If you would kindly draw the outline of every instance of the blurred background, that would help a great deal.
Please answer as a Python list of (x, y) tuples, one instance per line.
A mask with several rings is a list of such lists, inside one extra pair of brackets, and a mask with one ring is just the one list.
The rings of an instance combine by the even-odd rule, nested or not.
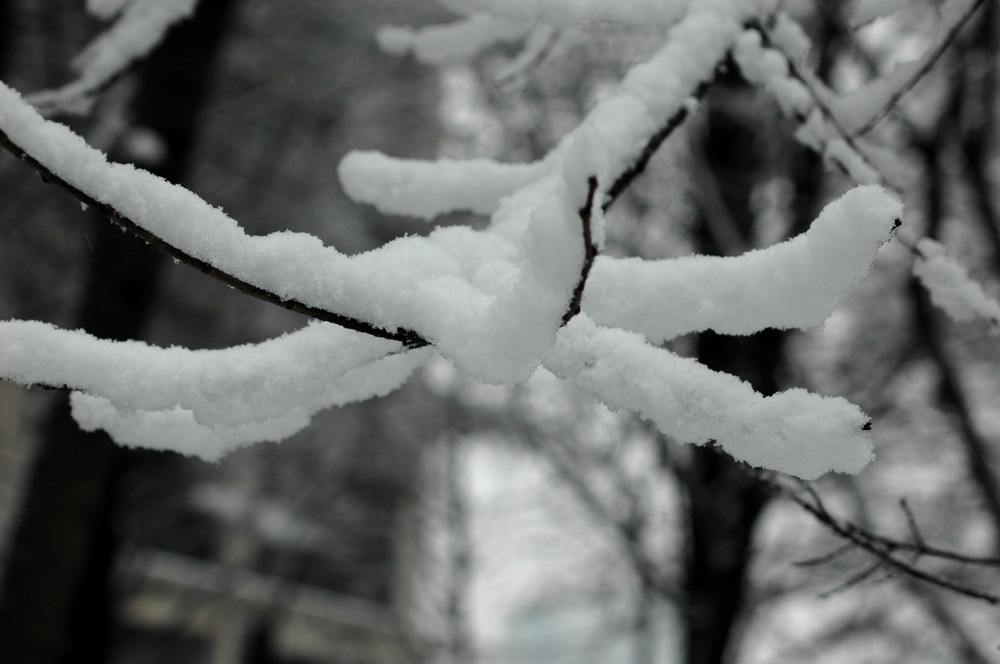
[[(82, 434), (69, 417), (65, 393), (0, 385), (0, 661), (5, 664), (496, 663), (511, 664), (996, 663), (1000, 646), (1000, 612), (987, 602), (912, 580), (835, 535), (829, 527), (710, 447), (678, 446), (632, 415), (612, 413), (544, 373), (512, 390), (473, 383), (439, 359), (390, 397), (329, 411), (290, 441), (244, 448), (214, 465), (175, 454), (118, 448), (102, 434)], [(379, 52), (373, 35), (380, 24), (425, 25), (450, 19), (432, 0), (203, 0), (194, 20), (175, 28), (155, 55), (111, 87), (88, 117), (59, 117), (117, 160), (133, 162), (189, 187), (258, 235), (286, 229), (312, 233), (346, 253), (366, 251), (402, 234), (428, 232), (426, 222), (386, 217), (346, 199), (337, 182), (336, 165), (349, 149), (378, 149), (398, 156), (531, 160), (541, 156), (662, 39), (662, 34), (605, 26), (537, 32), (533, 46), (513, 41), (466, 64), (433, 68)], [(841, 521), (903, 541), (926, 543), (980, 558), (1000, 558), (1000, 345), (985, 323), (956, 324), (932, 308), (909, 276), (910, 254), (897, 244), (885, 247), (872, 272), (819, 332), (768, 332), (737, 338), (705, 333), (671, 341), (671, 349), (748, 380), (763, 394), (794, 386), (851, 399), (873, 416), (878, 459), (858, 477), (829, 477), (814, 484), (816, 495)], [(245, 296), (168, 260), (94, 216), (6, 153), (0, 157), (0, 317), (41, 320), (107, 337), (207, 349), (260, 341), (304, 325), (304, 318)], [(608, 216), (608, 253), (649, 257), (742, 253), (803, 232), (822, 206), (852, 184), (794, 141), (795, 122), (782, 117), (772, 99), (727, 73)], [(990, 293), (1000, 293), (1000, 215), (997, 208), (997, 8), (987, 1), (944, 57), (872, 136), (892, 154), (893, 176), (905, 184), (908, 228), (943, 239)], [(848, 91), (929, 49), (940, 29), (937, 2), (914, 0), (905, 11), (858, 27), (855, 2), (785, 2), (815, 42), (809, 61), (827, 85)], [(25, 93), (71, 81), (71, 60), (102, 27), (77, 1), (0, 0), (0, 78)], [(1000, 593), (997, 567), (913, 554), (911, 564), (981, 592)], [(437, 223), (484, 223), (455, 214)]]

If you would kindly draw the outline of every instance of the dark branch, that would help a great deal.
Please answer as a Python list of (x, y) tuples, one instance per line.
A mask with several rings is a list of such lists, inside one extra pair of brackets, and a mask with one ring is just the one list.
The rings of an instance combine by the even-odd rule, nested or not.
[(588, 191), (585, 203), (578, 211), (582, 224), (582, 232), (584, 244), (584, 258), (579, 279), (575, 288), (568, 308), (562, 319), (562, 325), (566, 324), (581, 311), (582, 298), (588, 276), (599, 250), (593, 241), (592, 230), (592, 219), (594, 207), (594, 201), (598, 186), (597, 176), (589, 176), (588, 181)]
[(0, 146), (13, 154), (32, 167), (44, 181), (66, 191), (77, 200), (94, 209), (124, 230), (143, 240), (152, 247), (234, 288), (262, 300), (304, 315), (376, 337), (397, 341), (411, 349), (429, 345), (428, 341), (416, 332), (405, 328), (386, 330), (370, 323), (306, 304), (293, 299), (283, 299), (277, 295), (258, 286), (246, 282), (172, 245), (153, 233), (145, 229), (110, 205), (98, 201), (54, 173), (11, 140), (7, 134), (0, 129)]
[[(601, 209), (606, 212), (635, 179), (644, 172), (650, 160), (664, 142), (691, 115), (691, 109), (687, 104), (677, 109), (667, 120), (663, 127), (650, 137), (640, 154), (632, 164), (621, 173), (608, 190)], [(715, 80), (703, 82), (695, 89), (690, 98), (694, 101), (702, 99)]]
[[(818, 493), (809, 485), (803, 482), (801, 488), (809, 496), (808, 500), (791, 488), (764, 473), (756, 472), (751, 475), (772, 491), (790, 500), (811, 515), (821, 524), (833, 533), (850, 544), (865, 551), (877, 559), (877, 563), (830, 592), (836, 592), (854, 585), (867, 578), (880, 567), (884, 566), (909, 577), (963, 595), (995, 605), (1000, 604), (999, 596), (972, 588), (917, 567), (916, 562), (921, 556), (962, 563), (996, 567), (1000, 567), (1000, 558), (979, 558), (928, 546), (921, 535), (916, 542), (903, 542), (872, 533), (850, 522), (841, 520), (829, 512)], [(908, 554), (909, 560), (903, 559), (896, 553)], [(910, 525), (915, 528), (915, 520)]]
[(893, 93), (882, 108), (855, 132), (854, 136), (862, 136), (869, 132), (898, 105), (899, 101), (907, 94), (921, 81), (940, 59), (944, 53), (955, 40), (959, 33), (979, 8), (984, 4), (986, 0), (976, 0), (950, 29), (943, 40), (910, 78), (907, 82)]
[[(883, 184), (898, 192), (901, 188), (890, 182), (866, 153), (860, 148), (854, 136), (850, 134), (833, 111), (822, 98), (791, 57), (774, 44), (767, 30), (760, 22), (752, 21), (749, 27), (760, 34), (763, 45), (781, 55), (784, 59), (790, 76), (804, 86), (811, 98), (814, 106), (834, 129), (847, 146), (874, 172), (878, 174)], [(842, 164), (837, 165), (849, 176), (848, 169)], [(797, 117), (798, 122), (805, 122), (807, 117)]]

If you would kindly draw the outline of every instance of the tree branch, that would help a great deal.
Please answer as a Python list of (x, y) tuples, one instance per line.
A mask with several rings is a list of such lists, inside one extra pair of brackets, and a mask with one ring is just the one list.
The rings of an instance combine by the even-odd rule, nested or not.
[(944, 53), (957, 37), (959, 33), (980, 7), (984, 4), (985, 0), (975, 0), (967, 10), (949, 30), (944, 39), (924, 61), (910, 79), (892, 94), (883, 107), (852, 135), (856, 137), (862, 136), (873, 130), (876, 125), (894, 109), (901, 99), (907, 94), (919, 83), (941, 58)]
[[(651, 136), (634, 162), (618, 176), (606, 193), (605, 199), (602, 205), (602, 209), (605, 213), (635, 179), (644, 172), (650, 160), (670, 135), (688, 119), (692, 112), (693, 104), (684, 104), (668, 118), (663, 127)], [(714, 80), (702, 82), (692, 93), (689, 99), (694, 102), (701, 100), (711, 87)]]
[(146, 242), (150, 246), (236, 289), (262, 300), (301, 314), (323, 321), (333, 323), (351, 330), (399, 342), (408, 348), (426, 347), (430, 343), (415, 331), (400, 327), (393, 331), (383, 329), (368, 322), (308, 305), (293, 299), (284, 299), (269, 291), (249, 283), (181, 250), (144, 228), (112, 206), (98, 201), (54, 173), (11, 140), (5, 132), (0, 129), (0, 146), (15, 155), (34, 169), (44, 181), (65, 191), (78, 201), (96, 210), (116, 225)]
[[(919, 543), (903, 542), (867, 531), (850, 522), (841, 520), (830, 513), (818, 493), (808, 484), (802, 481), (801, 488), (809, 496), (808, 500), (796, 491), (775, 479), (773, 475), (760, 472), (747, 471), (759, 482), (774, 492), (790, 500), (812, 516), (834, 534), (878, 559), (879, 564), (863, 571), (858, 581), (853, 577), (846, 583), (853, 585), (867, 577), (883, 564), (913, 579), (934, 585), (965, 596), (995, 605), (1000, 604), (1000, 596), (975, 589), (916, 567), (916, 559), (923, 557), (936, 558), (955, 562), (1000, 568), (1000, 558), (978, 558), (926, 545), (921, 537)], [(896, 553), (907, 553), (915, 560), (911, 561), (901, 559)]]
[[(875, 173), (887, 187), (895, 191), (900, 191), (900, 187), (889, 181), (879, 168), (861, 148), (857, 143), (854, 136), (844, 127), (840, 120), (819, 94), (810, 81), (794, 62), (791, 57), (775, 44), (763, 24), (755, 21), (751, 23), (750, 28), (758, 32), (761, 36), (762, 44), (780, 54), (784, 59), (788, 68), (789, 75), (801, 84), (811, 97), (815, 109), (817, 109), (847, 146)], [(807, 117), (797, 117), (798, 122), (805, 122)], [(841, 165), (846, 174), (848, 169)]]
[(585, 203), (578, 211), (582, 224), (582, 231), (584, 246), (584, 258), (579, 279), (575, 288), (568, 308), (562, 318), (562, 325), (566, 324), (581, 311), (582, 297), (591, 268), (599, 250), (593, 240), (592, 227), (592, 220), (595, 198), (598, 186), (597, 176), (589, 176), (588, 181), (588, 191)]

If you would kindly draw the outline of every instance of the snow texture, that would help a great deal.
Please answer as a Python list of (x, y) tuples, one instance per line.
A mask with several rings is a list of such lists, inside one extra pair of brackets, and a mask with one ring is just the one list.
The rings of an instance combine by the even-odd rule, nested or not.
[(0, 321), (0, 376), (17, 383), (65, 386), (81, 391), (72, 397), (74, 416), (85, 430), (104, 428), (121, 444), (179, 451), (212, 460), (241, 445), (260, 440), (281, 440), (305, 427), (314, 413), (329, 407), (382, 395), (398, 387), (427, 357), (428, 350), (400, 353), (399, 344), (323, 323), (313, 323), (299, 331), (263, 343), (216, 350), (195, 350), (155, 347), (136, 341), (120, 342), (97, 339), (81, 331), (68, 331), (35, 321)]
[(782, 243), (736, 257), (692, 256), (660, 261), (599, 257), (593, 268), (583, 302), (583, 309), (599, 324), (620, 327), (642, 334), (656, 344), (686, 333), (711, 329), (724, 334), (747, 334), (767, 328), (810, 328), (820, 325), (831, 314), (840, 297), (865, 276), (881, 244), (887, 241), (896, 221), (902, 217), (902, 205), (878, 186), (862, 186), (851, 190), (825, 207), (807, 232)]
[(626, 408), (655, 423), (662, 432), (684, 443), (703, 443), (713, 440), (732, 456), (747, 463), (811, 479), (830, 471), (857, 473), (873, 458), (871, 437), (865, 429), (868, 417), (856, 406), (840, 398), (822, 397), (797, 388), (765, 397), (734, 376), (713, 371), (697, 362), (649, 345), (639, 334), (598, 326), (583, 314), (573, 319), (560, 332), (556, 345), (545, 366), (556, 376), (593, 395), (612, 409)]

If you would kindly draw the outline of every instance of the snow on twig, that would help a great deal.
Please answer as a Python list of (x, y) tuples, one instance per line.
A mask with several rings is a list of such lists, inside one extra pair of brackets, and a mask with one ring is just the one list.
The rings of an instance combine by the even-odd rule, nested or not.
[[(761, 86), (774, 96), (783, 110), (803, 123), (795, 135), (800, 141), (836, 163), (857, 182), (887, 182), (878, 166), (862, 148), (863, 135), (871, 122), (878, 122), (878, 116), (869, 116), (870, 100), (860, 107), (855, 100), (865, 98), (861, 93), (838, 99), (817, 89), (818, 82), (798, 69), (790, 57), (777, 48), (761, 24), (753, 27), (760, 37), (748, 30), (738, 41), (734, 56), (747, 79)], [(963, 268), (945, 257), (942, 245), (928, 238), (916, 239), (904, 236), (899, 239), (917, 257), (912, 270), (930, 294), (933, 302), (956, 320), (963, 321), (980, 318), (990, 321), (994, 328), (1000, 327), (1000, 304), (986, 293), (982, 286), (970, 280)], [(900, 67), (890, 79), (878, 81), (872, 85), (875, 100), (885, 99), (888, 108), (893, 107), (916, 82), (925, 75), (980, 5), (979, 0), (959, 0), (950, 4), (947, 14), (958, 16), (939, 45), (921, 62)]]
[(576, 130), (569, 133), (541, 160), (527, 164), (503, 164), (483, 159), (464, 161), (429, 161), (397, 159), (373, 152), (351, 152), (342, 160), (338, 173), (346, 193), (355, 201), (371, 204), (384, 213), (409, 215), (427, 219), (447, 212), (465, 210), (491, 215), (502, 199), (548, 173), (558, 170), (568, 150), (582, 131), (594, 131), (601, 139), (608, 164), (607, 173), (615, 178), (608, 191), (607, 207), (639, 173), (659, 146), (692, 111), (692, 101), (703, 93), (741, 31), (741, 23), (748, 18), (748, 10), (741, 5), (730, 6), (726, 3), (702, 2), (670, 30), (661, 49), (648, 59), (632, 68), (625, 76), (617, 93), (599, 101)]
[(113, 2), (92, 2), (87, 6), (92, 12), (106, 19), (120, 12), (119, 17), (112, 26), (93, 40), (72, 63), (79, 75), (77, 79), (59, 88), (37, 92), (28, 97), (28, 101), (45, 114), (68, 113), (82, 114), (89, 112), (97, 96), (125, 73), (135, 63), (148, 55), (160, 42), (170, 27), (193, 14), (199, 0), (117, 0)]
[[(60, 185), (150, 242), (178, 257), (256, 294), (267, 293), (280, 302), (293, 301), (308, 313), (327, 312), (325, 318), (357, 330), (416, 346), (429, 342), (472, 374), (490, 382), (517, 382), (532, 373), (553, 341), (578, 276), (584, 252), (576, 239), (579, 233), (577, 210), (586, 196), (581, 183), (568, 183), (561, 172), (543, 178), (506, 202), (486, 232), (460, 227), (440, 228), (426, 238), (404, 237), (366, 254), (346, 257), (309, 234), (282, 232), (263, 237), (248, 236), (236, 222), (189, 191), (129, 165), (113, 164), (64, 126), (44, 120), (6, 86), (0, 87), (0, 142)], [(591, 141), (581, 134), (576, 143)]]
[[(665, 260), (598, 258), (584, 300), (584, 309), (598, 324), (619, 326), (642, 334), (655, 344), (688, 333), (711, 329), (723, 334), (748, 334), (768, 328), (809, 328), (819, 326), (832, 312), (841, 296), (866, 275), (881, 245), (888, 240), (904, 211), (901, 204), (877, 185), (856, 187), (825, 207), (807, 232), (777, 245), (733, 257), (691, 256)], [(623, 292), (654, 294), (656, 298), (636, 295), (622, 297)]]
[(1000, 301), (990, 296), (981, 285), (971, 279), (965, 269), (947, 256), (944, 245), (930, 238), (922, 238), (917, 245), (917, 257), (913, 265), (913, 274), (929, 293), (932, 302), (954, 320), (960, 322), (965, 322), (978, 318), (988, 320), (996, 331), (1000, 331)]
[(628, 26), (650, 28), (662, 28), (674, 25), (693, 9), (718, 10), (723, 13), (731, 13), (745, 8), (751, 12), (759, 13), (774, 5), (770, 0), (735, 2), (724, 0), (620, 0), (611, 3), (606, 0), (440, 0), (443, 5), (457, 13), (468, 15), (482, 13), (498, 16), (566, 25), (610, 22)]
[[(85, 429), (105, 428), (121, 443), (180, 451), (214, 459), (238, 445), (261, 440), (280, 440), (303, 428), (317, 410), (386, 393), (399, 386), (428, 356), (428, 351), (401, 352), (396, 343), (323, 323), (313, 323), (298, 331), (265, 342), (217, 350), (191, 350), (180, 348), (157, 348), (137, 341), (120, 342), (97, 339), (81, 331), (70, 331), (34, 321), (0, 321), (0, 377), (25, 385), (63, 386), (83, 392), (73, 397), (74, 415)], [(156, 427), (173, 423), (159, 434)]]
[[(604, 239), (602, 212), (640, 172), (651, 155), (693, 110), (692, 95), (699, 95), (731, 52), (748, 19), (758, 19), (774, 3), (704, 0), (683, 13), (656, 54), (628, 71), (617, 93), (600, 101), (545, 159), (532, 164), (503, 165), (485, 160), (441, 163), (396, 160), (374, 153), (353, 153), (341, 163), (341, 176), (350, 195), (385, 210), (427, 217), (464, 207), (492, 216), (483, 231), (461, 226), (438, 228), (425, 237), (404, 237), (366, 254), (346, 256), (309, 235), (288, 232), (249, 237), (235, 221), (191, 193), (131, 166), (111, 163), (64, 127), (42, 119), (10, 89), (0, 86), (0, 142), (55, 183), (145, 239), (232, 285), (382, 339), (353, 340), (361, 335), (317, 325), (266, 344), (208, 355), (136, 345), (116, 345), (45, 327), (29, 328), (71, 354), (84, 351), (122, 369), (122, 383), (77, 365), (74, 359), (57, 368), (33, 357), (28, 338), (8, 359), (4, 375), (14, 380), (69, 385), (85, 391), (73, 396), (74, 414), (84, 428), (106, 428), (119, 442), (176, 448), (179, 431), (210, 457), (252, 439), (279, 439), (302, 427), (317, 408), (386, 391), (398, 385), (425, 354), (398, 348), (430, 344), (474, 378), (508, 384), (524, 380), (543, 362), (552, 372), (616, 408), (632, 409), (684, 443), (714, 440), (737, 459), (809, 478), (829, 471), (858, 472), (872, 456), (868, 417), (851, 403), (794, 389), (765, 398), (744, 382), (648, 344), (640, 334), (601, 325), (635, 327), (655, 338), (675, 333), (661, 322), (638, 321), (635, 310), (601, 314), (602, 299), (617, 297), (649, 311), (684, 305), (663, 304), (658, 264), (641, 265), (635, 284), (620, 263), (596, 258)], [(677, 267), (704, 277), (703, 300), (719, 313), (694, 312), (695, 324), (737, 329), (746, 311), (728, 304), (735, 296), (727, 280), (743, 280), (775, 268), (800, 285), (806, 313), (794, 317), (782, 308), (787, 293), (761, 281), (757, 301), (768, 314), (752, 320), (752, 326), (812, 325), (822, 320), (841, 293), (862, 275), (899, 214), (898, 204), (876, 187), (854, 191), (829, 207), (804, 238), (729, 262), (692, 257)], [(313, 346), (345, 345), (345, 356), (364, 355), (366, 365), (335, 364), (318, 376), (301, 362), (315, 353)], [(203, 365), (165, 377), (167, 387), (159, 392), (121, 364), (134, 356), (137, 366), (158, 377), (166, 363)], [(263, 367), (287, 345), (299, 348), (283, 356), (289, 367), (274, 380)], [(0, 332), (16, 336), (30, 327), (0, 323)], [(599, 200), (598, 183), (613, 182), (605, 200)], [(717, 270), (719, 278), (704, 278), (706, 270)]]
[(885, 91), (883, 95), (884, 101), (878, 111), (870, 115), (869, 119), (854, 132), (854, 136), (861, 136), (873, 130), (877, 124), (893, 110), (905, 96), (921, 81), (940, 59), (967, 23), (985, 2), (985, 0), (955, 0), (948, 4), (944, 13), (948, 17), (955, 17), (948, 29), (935, 46), (930, 50), (926, 56), (916, 63), (909, 63), (901, 69), (901, 81), (892, 86), (882, 86)]
[(638, 334), (599, 326), (583, 313), (572, 320), (560, 331), (556, 345), (544, 365), (556, 376), (595, 396), (612, 409), (626, 408), (655, 423), (660, 431), (683, 443), (703, 443), (713, 439), (733, 458), (810, 480), (830, 471), (858, 473), (873, 457), (871, 437), (866, 428), (868, 417), (856, 406), (843, 399), (819, 396), (796, 388), (765, 397), (733, 375), (712, 371), (698, 362), (650, 345)]
[(419, 29), (397, 26), (385, 26), (378, 30), (376, 37), (378, 44), (385, 52), (397, 55), (410, 53), (421, 62), (438, 65), (467, 61), (482, 51), (499, 43), (523, 39), (531, 30), (530, 23), (482, 14), (462, 19), (451, 24), (425, 27)]

